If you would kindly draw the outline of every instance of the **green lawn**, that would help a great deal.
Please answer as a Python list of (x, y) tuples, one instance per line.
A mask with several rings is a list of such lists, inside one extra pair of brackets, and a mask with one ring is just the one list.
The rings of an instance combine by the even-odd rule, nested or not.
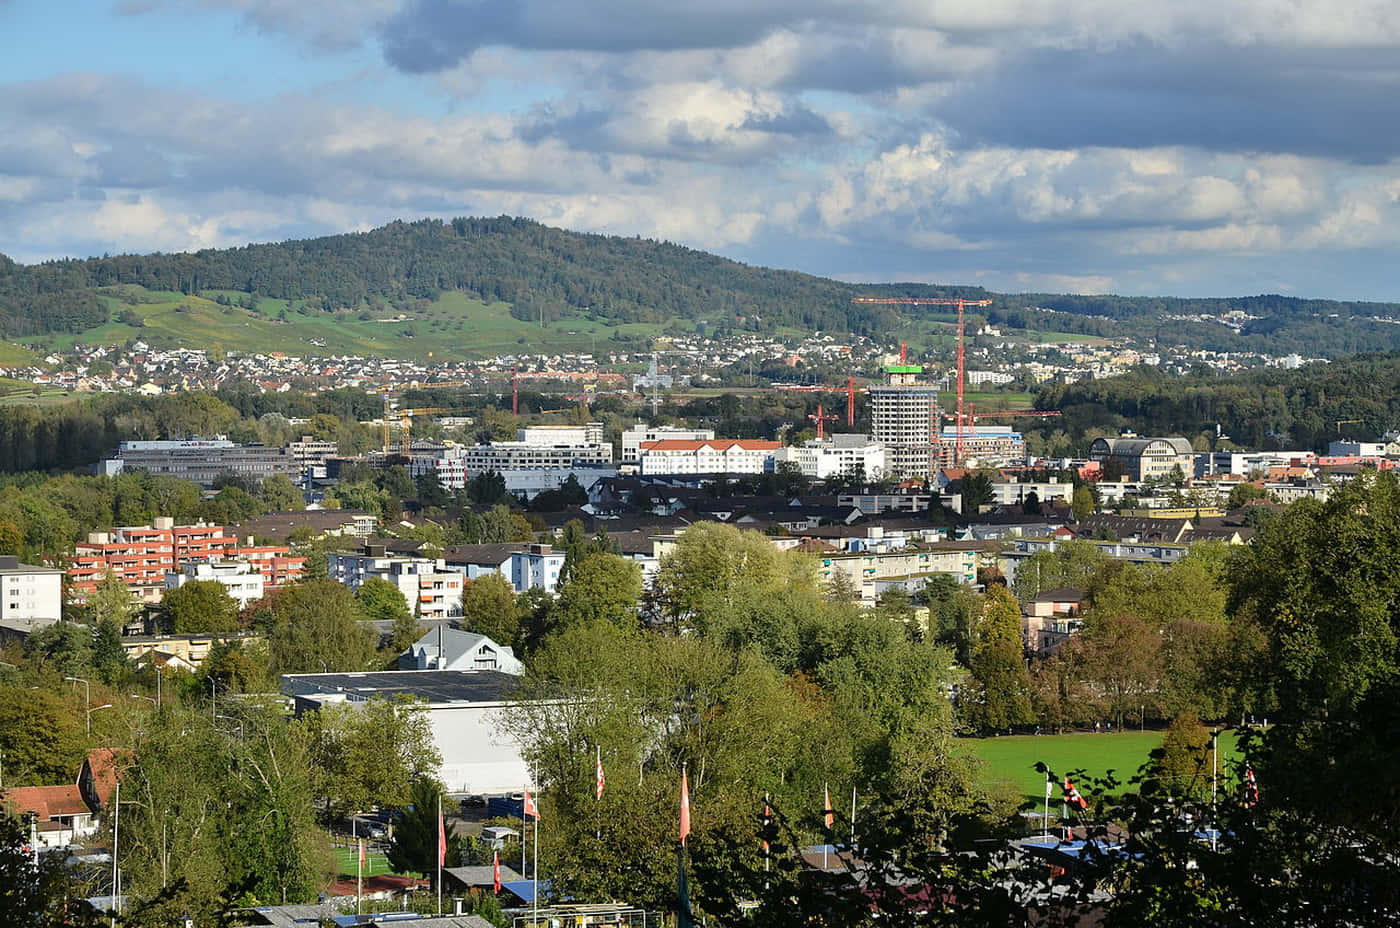
[[(986, 765), (984, 776), (987, 782), (1005, 782), (1013, 784), (1030, 799), (1043, 800), (1045, 777), (1033, 768), (1037, 761), (1044, 762), (1060, 776), (1071, 770), (1082, 769), (1092, 776), (1101, 776), (1112, 770), (1119, 781), (1125, 784), (1148, 759), (1149, 752), (1161, 744), (1162, 732), (1127, 732), (1109, 734), (1080, 733), (1059, 735), (1015, 736), (962, 740)], [(1220, 763), (1223, 771), (1237, 758), (1237, 739), (1234, 731), (1226, 731), (1221, 738)], [(1058, 790), (1053, 795), (1057, 801), (1060, 794)]]
[[(363, 876), (367, 877), (375, 875), (389, 874), (393, 873), (386, 856), (380, 852), (367, 848)], [(353, 878), (356, 874), (357, 860), (357, 848), (335, 847), (335, 852), (339, 873)]]
[(220, 351), (277, 352), (300, 356), (347, 354), (425, 360), (462, 360), (516, 352), (607, 350), (611, 337), (651, 339), (661, 333), (663, 325), (633, 324), (614, 326), (579, 315), (541, 326), (511, 317), (508, 303), (484, 303), (454, 291), (407, 311), (362, 308), (332, 313), (295, 301), (263, 298), (254, 309), (218, 304), (220, 295), (237, 302), (245, 294), (213, 290), (194, 295), (124, 286), (100, 290), (108, 299), (112, 321), (79, 334), (52, 334), (34, 339), (48, 348), (69, 349), (74, 343), (118, 345), (137, 337), (156, 347), (194, 347)]

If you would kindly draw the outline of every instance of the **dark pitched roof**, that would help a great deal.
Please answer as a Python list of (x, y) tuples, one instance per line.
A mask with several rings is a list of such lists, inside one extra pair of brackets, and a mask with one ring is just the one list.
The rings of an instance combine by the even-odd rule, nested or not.
[(492, 543), (454, 546), (445, 550), (444, 561), (449, 564), (487, 564), (498, 565), (508, 560), (513, 554), (525, 551), (529, 545), (523, 542), (514, 543)]

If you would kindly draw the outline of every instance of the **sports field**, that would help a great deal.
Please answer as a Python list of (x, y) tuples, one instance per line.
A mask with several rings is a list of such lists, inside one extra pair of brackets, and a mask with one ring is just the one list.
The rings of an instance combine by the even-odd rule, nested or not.
[[(386, 856), (381, 852), (367, 848), (363, 876), (369, 876), (393, 873)], [(357, 858), (357, 852), (356, 848), (334, 847), (339, 873), (353, 878), (356, 874)]]
[[(1008, 736), (963, 741), (987, 764), (984, 775), (986, 782), (1005, 782), (1013, 784), (1029, 799), (1043, 799), (1045, 778), (1034, 766), (1038, 761), (1046, 764), (1060, 777), (1069, 771), (1082, 769), (1090, 776), (1105, 776), (1111, 769), (1120, 783), (1120, 790), (1126, 788), (1128, 781), (1149, 758), (1149, 753), (1161, 744), (1162, 731), (1128, 731), (1114, 734), (1078, 733), (1056, 735)], [(1236, 732), (1228, 731), (1221, 735), (1219, 760), (1223, 774), (1238, 756)]]

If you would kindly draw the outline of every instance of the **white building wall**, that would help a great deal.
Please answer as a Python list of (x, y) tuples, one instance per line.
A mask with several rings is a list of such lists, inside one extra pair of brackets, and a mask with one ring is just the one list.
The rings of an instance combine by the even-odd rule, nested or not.
[(448, 792), (501, 793), (517, 791), (530, 782), (528, 769), (521, 755), (521, 745), (502, 725), (511, 706), (491, 703), (461, 707), (431, 706), (428, 715), (435, 743), (442, 756), (440, 776)]
[(0, 573), (0, 621), (8, 622), (15, 621), (27, 624), (49, 624), (60, 620), (62, 608), (62, 571), (48, 571), (41, 568), (32, 573), (21, 571)]

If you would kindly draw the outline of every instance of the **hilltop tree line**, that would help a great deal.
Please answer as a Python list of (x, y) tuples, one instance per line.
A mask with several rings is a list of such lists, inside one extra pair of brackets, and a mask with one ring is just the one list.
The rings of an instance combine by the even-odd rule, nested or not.
[[(858, 286), (805, 274), (751, 266), (666, 242), (569, 232), (519, 218), (462, 218), (394, 223), (368, 232), (182, 254), (125, 255), (20, 265), (0, 254), (0, 333), (11, 338), (50, 332), (80, 332), (107, 322), (111, 311), (101, 288), (138, 286), (187, 294), (216, 290), (297, 301), (320, 311), (380, 309), (459, 291), (489, 302), (502, 301), (522, 320), (551, 322), (574, 314), (613, 323), (663, 323), (678, 319), (704, 320), (721, 328), (771, 332), (780, 327), (880, 336), (894, 329), (906, 314), (929, 315), (928, 309), (852, 304), (853, 296), (934, 296), (996, 299), (984, 318), (1009, 327), (1155, 339), (1169, 325), (1173, 341), (1193, 347), (1334, 356), (1381, 347), (1400, 348), (1400, 327), (1371, 320), (1371, 316), (1400, 316), (1400, 306), (1298, 299), (1272, 295), (1204, 300), (1036, 294), (992, 294), (980, 288), (910, 284)], [(1238, 332), (1217, 323), (1166, 322), (1162, 314), (1218, 314), (1235, 308), (1258, 317)]]
[(1090, 430), (1109, 435), (1129, 427), (1144, 435), (1213, 436), (1217, 424), (1232, 446), (1253, 449), (1290, 448), (1324, 450), (1328, 441), (1344, 437), (1377, 441), (1386, 431), (1400, 426), (1394, 412), (1400, 399), (1400, 352), (1363, 355), (1327, 364), (1310, 364), (1294, 370), (1269, 369), (1224, 376), (1169, 377), (1149, 368), (1121, 377), (1048, 385), (1036, 396), (1036, 408), (1061, 410), (1062, 416), (1033, 427), (1042, 436), (1058, 432), (1081, 449)]

